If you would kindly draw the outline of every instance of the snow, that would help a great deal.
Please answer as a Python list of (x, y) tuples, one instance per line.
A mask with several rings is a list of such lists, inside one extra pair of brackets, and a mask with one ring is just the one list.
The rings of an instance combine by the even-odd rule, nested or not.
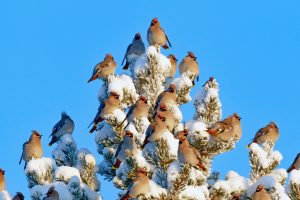
[(143, 144), (143, 143), (145, 139), (145, 133), (147, 129), (150, 124), (148, 118), (144, 117), (140, 119), (134, 118), (132, 122), (130, 122), (128, 126), (125, 129), (125, 131), (128, 130), (131, 132), (132, 132), (139, 144)]
[(167, 170), (167, 176), (168, 174), (167, 178), (169, 187), (172, 187), (172, 182), (176, 179), (180, 172), (180, 165), (178, 160), (170, 164), (169, 168)]
[(167, 190), (161, 187), (153, 181), (151, 180), (149, 181), (149, 185), (150, 187), (149, 192), (148, 194), (153, 196), (155, 197), (159, 197), (160, 194), (165, 194), (165, 195), (167, 194)]
[(167, 72), (168, 75), (170, 73), (171, 65), (170, 60), (162, 54), (158, 53), (155, 47), (153, 46), (149, 46), (146, 51), (147, 56), (148, 55), (151, 55), (157, 58), (158, 58), (158, 69), (163, 72)]
[(183, 190), (179, 195), (179, 199), (185, 200), (183, 199), (189, 200), (187, 199), (200, 200), (206, 200), (206, 196), (203, 192), (203, 188), (199, 186), (186, 186)]
[(250, 180), (241, 176), (237, 173), (233, 171), (229, 171), (227, 175), (226, 176), (226, 181), (230, 188), (231, 193), (238, 192), (236, 193), (241, 193), (242, 191), (246, 191), (250, 184)]
[(78, 157), (80, 158), (84, 158), (85, 162), (88, 163), (93, 164), (91, 165), (96, 165), (96, 161), (94, 157), (88, 149), (84, 148), (83, 148), (79, 150), (78, 153)]
[(8, 192), (9, 191), (3, 190), (5, 191), (0, 192), (0, 200), (11, 200), (12, 198)]
[(55, 189), (59, 194), (59, 198), (65, 200), (71, 200), (73, 199), (72, 195), (69, 190), (68, 187), (68, 186), (61, 182), (55, 182), (52, 184), (55, 188)]
[(179, 140), (174, 138), (173, 134), (168, 131), (167, 131), (162, 134), (162, 138), (166, 140), (168, 144), (169, 148), (169, 154), (173, 156), (176, 156), (177, 157), (178, 148), (179, 142)]
[(126, 116), (126, 115), (121, 109), (115, 109), (113, 112), (108, 114), (104, 115), (104, 117), (108, 122), (111, 118), (112, 120), (115, 119), (119, 125), (124, 120)]
[(57, 168), (55, 172), (55, 179), (58, 180), (64, 180), (65, 182), (69, 182), (70, 179), (74, 176), (78, 177), (81, 181), (80, 174), (80, 173), (78, 169), (73, 167), (64, 166), (60, 166), (62, 167)]
[(293, 183), (298, 184), (300, 185), (300, 170), (297, 170), (295, 169), (291, 171), (290, 176), (289, 183)]
[(228, 181), (220, 180), (216, 182), (211, 189), (212, 191), (213, 189), (217, 190), (226, 191), (224, 192), (230, 193), (231, 189), (229, 184), (226, 182)]
[(98, 143), (103, 140), (107, 138), (112, 138), (112, 141), (115, 136), (111, 126), (106, 122), (104, 121), (102, 122), (97, 126), (102, 126), (101, 130), (98, 130), (95, 136), (95, 142)]
[[(108, 83), (108, 93), (112, 92), (112, 91), (117, 93), (118, 95), (119, 93), (119, 99), (122, 103), (124, 99), (125, 98), (129, 98), (132, 99), (134, 103), (138, 99), (138, 95), (136, 92), (135, 85), (134, 87), (133, 81), (130, 76), (126, 75), (127, 74), (123, 74), (119, 76), (118, 75), (109, 77)], [(125, 95), (125, 93), (127, 93), (127, 97)], [(128, 106), (123, 106), (125, 107), (129, 106), (127, 105)]]
[(202, 134), (207, 135), (209, 134), (205, 131), (207, 130), (206, 124), (200, 121), (196, 120), (190, 120), (192, 121), (188, 121), (185, 125), (186, 128), (188, 129), (189, 133), (204, 133)]
[(107, 97), (107, 88), (105, 83), (103, 83), (99, 89), (98, 94), (98, 99), (101, 104), (102, 102), (102, 100)]
[(59, 140), (57, 144), (57, 147), (52, 151), (52, 155), (55, 160), (65, 160), (66, 154), (65, 152), (64, 152), (67, 146), (71, 146), (71, 148), (75, 149), (75, 153), (77, 151), (77, 147), (76, 143), (73, 138), (71, 134), (64, 134)]
[(180, 123), (181, 122), (183, 117), (182, 114), (182, 113), (178, 106), (174, 105), (170, 105), (169, 108), (173, 115), (177, 123)]
[(256, 143), (252, 143), (249, 147), (251, 152), (258, 158), (258, 164), (263, 168), (265, 169), (269, 167), (275, 160), (279, 162), (282, 160), (282, 156), (279, 151), (275, 151), (269, 152), (265, 150), (265, 149), (269, 150), (267, 146), (265, 146), (269, 144), (265, 143), (264, 143), (262, 147)]

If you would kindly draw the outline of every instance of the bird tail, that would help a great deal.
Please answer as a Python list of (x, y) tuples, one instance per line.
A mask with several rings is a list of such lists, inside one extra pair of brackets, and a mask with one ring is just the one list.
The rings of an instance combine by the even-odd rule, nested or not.
[(19, 166), (21, 164), (23, 156), (23, 154), (22, 154), (19, 161)]
[(166, 43), (164, 46), (161, 46), (165, 49), (169, 49), (169, 47)]
[(291, 165), (287, 170), (288, 174), (289, 173), (294, 169), (295, 169), (294, 165)]
[(94, 75), (88, 80), (88, 83), (96, 79), (98, 78), (96, 77), (98, 76)]
[(26, 169), (27, 165), (27, 161), (25, 161), (24, 170)]
[(129, 67), (129, 62), (126, 61), (126, 63), (124, 67), (123, 66), (123, 70), (127, 70)]
[(116, 162), (113, 164), (112, 169), (114, 170), (118, 169), (121, 163), (121, 161), (117, 159), (116, 158)]
[(211, 135), (215, 135), (219, 132), (216, 130), (208, 129), (207, 132)]
[(119, 199), (122, 200), (127, 200), (131, 198), (132, 198), (129, 194), (129, 190), (124, 196)]
[(94, 124), (92, 128), (90, 129), (89, 133), (92, 134), (97, 128), (97, 124)]
[(147, 145), (149, 141), (146, 139), (148, 138), (146, 138), (142, 146), (141, 147), (142, 149)]
[(172, 46), (167, 36), (166, 37), (167, 41), (170, 47), (172, 47)]
[(204, 165), (200, 162), (196, 165), (201, 169), (201, 170), (206, 171), (206, 169)]
[(93, 120), (88, 126), (88, 129), (94, 122)]

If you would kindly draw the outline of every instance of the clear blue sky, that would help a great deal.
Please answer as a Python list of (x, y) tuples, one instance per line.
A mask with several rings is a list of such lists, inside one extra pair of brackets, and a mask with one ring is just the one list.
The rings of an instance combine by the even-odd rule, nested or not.
[[(23, 191), (28, 197), (27, 181), (23, 171), (23, 165), (18, 165), (22, 145), (28, 138), (32, 129), (36, 129), (43, 134), (44, 156), (51, 156), (51, 149), (47, 146), (49, 134), (54, 124), (59, 120), (61, 111), (67, 111), (76, 123), (74, 134), (78, 147), (88, 147), (100, 161), (100, 157), (96, 152), (96, 146), (94, 142), (94, 135), (89, 135), (87, 127), (98, 108), (97, 95), (101, 81), (86, 83), (95, 64), (101, 60), (107, 52), (113, 54), (119, 65), (122, 61), (126, 48), (136, 32), (140, 32), (146, 42), (146, 32), (152, 18), (158, 16), (174, 47), (162, 53), (173, 53), (180, 59), (191, 49), (198, 57), (201, 70), (200, 75), (200, 83), (192, 90), (192, 96), (200, 89), (203, 82), (210, 76), (215, 76), (220, 84), (220, 96), (223, 106), (224, 117), (236, 111), (242, 116), (243, 137), (237, 144), (237, 149), (219, 156), (214, 161), (213, 170), (219, 170), (224, 176), (228, 170), (235, 170), (247, 177), (249, 173), (248, 155), (246, 145), (258, 129), (272, 120), (278, 123), (281, 135), (276, 147), (285, 157), (280, 166), (286, 168), (300, 150), (299, 143), (299, 118), (300, 86), (299, 82), (300, 64), (300, 22), (299, 1), (279, 1), (275, 0), (261, 1), (242, 1), (238, 0), (218, 1), (186, 1), (182, 3), (171, 1), (81, 1), (67, 0), (35, 1), (31, 0), (23, 1), (0, 1), (0, 69), (0, 89), (1, 93), (0, 106), (0, 132), (1, 136), (0, 155), (0, 167), (6, 169), (7, 188), (9, 192)], [(102, 181), (101, 193), (105, 199), (116, 199), (116, 193), (111, 182)], [(186, 119), (192, 118), (192, 103), (182, 107)], [(120, 65), (117, 73), (122, 73)]]

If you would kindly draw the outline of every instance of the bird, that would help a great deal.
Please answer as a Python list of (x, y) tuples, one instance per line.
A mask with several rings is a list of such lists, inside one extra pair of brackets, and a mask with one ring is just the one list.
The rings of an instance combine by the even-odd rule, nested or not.
[(113, 56), (110, 54), (106, 54), (106, 55), (103, 61), (97, 64), (94, 68), (93, 73), (91, 77), (88, 81), (88, 83), (98, 78), (101, 78), (106, 79), (109, 75), (113, 75), (115, 71), (117, 64), (114, 60)]
[(61, 114), (61, 118), (55, 125), (52, 130), (52, 132), (49, 137), (53, 137), (48, 145), (49, 146), (50, 146), (58, 141), (62, 135), (63, 136), (65, 134), (72, 134), (74, 130), (74, 121), (68, 116), (66, 112), (62, 112)]
[(123, 124), (126, 119), (130, 122), (131, 120), (132, 122), (134, 118), (140, 119), (144, 117), (148, 117), (149, 108), (150, 108), (148, 104), (148, 99), (144, 96), (140, 96), (136, 103), (131, 106), (128, 111), (126, 117), (122, 122)]
[(168, 56), (168, 58), (171, 64), (171, 68), (170, 70), (169, 77), (173, 78), (176, 72), (177, 64), (177, 57), (176, 59), (175, 55), (171, 54)]
[(232, 113), (234, 114), (224, 119), (223, 122), (227, 124), (232, 126), (234, 130), (235, 139), (240, 140), (240, 139), (242, 135), (241, 125), (240, 121), (242, 118), (236, 113)]
[(230, 140), (235, 138), (235, 134), (233, 126), (223, 122), (224, 121), (221, 121), (214, 124), (213, 127), (210, 128), (206, 131), (217, 141), (226, 142), (230, 141)]
[(46, 194), (46, 197), (43, 198), (43, 200), (59, 200), (59, 193), (55, 190), (54, 186), (51, 186)]
[(258, 130), (254, 137), (252, 142), (249, 145), (248, 143), (248, 147), (253, 143), (261, 144), (267, 141), (269, 141), (273, 143), (274, 146), (279, 137), (279, 129), (275, 123), (274, 122), (270, 122), (269, 124), (262, 128)]
[(207, 84), (208, 84), (214, 81), (216, 79), (214, 77), (210, 77), (202, 86), (203, 87)]
[(28, 141), (23, 144), (23, 149), (22, 154), (20, 159), (19, 164), (21, 164), (22, 158), (25, 162), (24, 169), (26, 168), (27, 164), (27, 162), (31, 160), (33, 158), (41, 158), (43, 153), (42, 145), (41, 143), (41, 139), (42, 135), (38, 132), (35, 130), (33, 130), (31, 135)]
[(232, 193), (232, 198), (230, 199), (235, 200), (240, 200), (240, 195), (238, 193), (234, 193), (233, 195)]
[(156, 121), (152, 122), (148, 127), (146, 131), (146, 136), (143, 144), (142, 147), (143, 148), (150, 142), (154, 142), (161, 138), (164, 132), (168, 131), (167, 125), (166, 125), (162, 119), (158, 118), (157, 117)]
[(181, 75), (182, 74), (189, 71), (195, 74), (192, 81), (193, 85), (195, 85), (195, 79), (196, 77), (198, 82), (199, 80), (199, 66), (197, 60), (197, 58), (193, 52), (189, 51), (188, 52), (187, 56), (183, 59), (179, 65), (179, 70)]
[(137, 145), (135, 141), (133, 133), (128, 130), (126, 130), (124, 136), (123, 135), (123, 140), (119, 145), (114, 157), (114, 163), (112, 167), (114, 169), (120, 168), (119, 167), (120, 165), (123, 160), (130, 156), (136, 155), (137, 151)]
[(132, 181), (128, 188), (129, 188), (125, 195), (124, 196), (119, 199), (121, 200), (127, 200), (129, 199), (138, 197), (139, 195), (146, 194), (150, 191), (149, 179), (147, 175), (147, 171), (143, 168), (141, 168), (137, 170), (135, 174), (135, 178)]
[(163, 103), (164, 104), (168, 106), (174, 105), (178, 104), (176, 102), (177, 95), (176, 97), (176, 86), (175, 84), (171, 84), (168, 88), (168, 89), (161, 93), (157, 98), (154, 109), (155, 110), (157, 109), (159, 105)]
[(103, 100), (98, 109), (98, 111), (93, 121), (90, 125), (93, 124), (93, 126), (91, 130), (88, 132), (93, 133), (97, 128), (98, 123), (99, 123), (105, 119), (105, 115), (109, 114), (116, 110), (116, 109), (120, 108), (121, 104), (120, 100), (119, 99), (119, 94), (115, 92), (111, 91), (106, 99)]
[(288, 174), (289, 173), (294, 169), (300, 169), (300, 154), (299, 152), (291, 165), (287, 170)]
[(5, 170), (4, 170), (0, 168), (0, 192), (3, 192), (4, 191), (6, 186), (5, 175)]
[(145, 51), (145, 46), (142, 40), (141, 35), (140, 33), (136, 33), (132, 42), (127, 48), (126, 53), (124, 57), (121, 65), (123, 65), (123, 64), (126, 59), (126, 63), (123, 69), (126, 70), (129, 68), (129, 64), (128, 60), (130, 59), (127, 57), (133, 54), (138, 56), (142, 55)]
[[(172, 47), (172, 46), (164, 30), (161, 28), (160, 23), (158, 20), (158, 18), (153, 18), (151, 22), (150, 26), (147, 32), (147, 38), (149, 45), (159, 45), (163, 47), (164, 49), (168, 49), (168, 48)], [(168, 42), (168, 46), (167, 44)]]
[(179, 139), (178, 156), (178, 158), (179, 162), (187, 164), (189, 164), (193, 167), (196, 167), (204, 171), (206, 171), (206, 167), (203, 165), (203, 161), (201, 159), (201, 154), (195, 148), (190, 145), (188, 140), (187, 137), (187, 133), (184, 131), (183, 131), (178, 134), (177, 134), (176, 138)]
[(271, 198), (267, 191), (265, 190), (264, 186), (260, 184), (260, 185), (257, 186), (256, 190), (251, 199), (254, 200), (271, 200)]
[(164, 121), (167, 126), (168, 130), (173, 133), (174, 133), (174, 130), (176, 126), (176, 120), (173, 113), (170, 111), (164, 103), (161, 103), (159, 109), (156, 113), (156, 116), (155, 121), (157, 117), (158, 118), (162, 119), (162, 121)]
[(15, 196), (14, 196), (12, 200), (24, 200), (24, 196), (21, 192), (17, 192)]

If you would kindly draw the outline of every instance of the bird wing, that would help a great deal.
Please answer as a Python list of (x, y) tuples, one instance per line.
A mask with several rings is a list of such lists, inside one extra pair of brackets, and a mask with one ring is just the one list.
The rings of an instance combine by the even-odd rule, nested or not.
[(121, 150), (123, 142), (123, 140), (118, 146), (118, 147), (114, 156), (113, 160), (115, 160), (117, 156)]
[(166, 37), (168, 43), (171, 48), (172, 46), (165, 31), (163, 31), (165, 30), (161, 28), (161, 29), (164, 33)]
[(259, 129), (255, 135), (254, 139), (255, 139), (262, 136), (267, 134), (269, 132), (264, 128), (260, 128), (262, 129)]
[(50, 137), (56, 133), (58, 131), (65, 125), (65, 122), (62, 118), (57, 124), (56, 123), (54, 127), (53, 127), (51, 135), (48, 137)]
[(24, 150), (27, 143), (28, 145), (29, 141), (26, 141), (23, 145), (22, 150), (22, 152), (19, 162), (20, 165), (23, 157)]
[(98, 65), (100, 65), (100, 69), (103, 68), (109, 67), (110, 66), (109, 63), (111, 61), (105, 60), (103, 61)]
[(101, 101), (101, 103), (98, 108), (98, 110), (96, 114), (96, 115), (93, 120), (88, 127), (90, 127), (97, 119), (101, 112), (105, 106), (103, 101)]
[(151, 125), (153, 124), (150, 124), (147, 129), (146, 132), (146, 138), (150, 137), (154, 130), (153, 126)]
[(121, 65), (123, 65), (123, 64), (130, 49), (132, 45), (131, 43), (130, 45), (128, 45), (126, 52), (122, 61)]
[(154, 110), (156, 110), (159, 104), (159, 103), (163, 97), (166, 93), (166, 91), (165, 91), (161, 93), (157, 98), (155, 105)]

